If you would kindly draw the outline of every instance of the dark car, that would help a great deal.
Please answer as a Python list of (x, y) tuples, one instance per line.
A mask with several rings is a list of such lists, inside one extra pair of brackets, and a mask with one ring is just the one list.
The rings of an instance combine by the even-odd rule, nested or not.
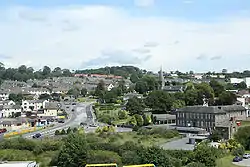
[(7, 132), (7, 129), (5, 128), (1, 129), (0, 128), (0, 133), (4, 133)]
[(81, 121), (80, 126), (87, 126), (87, 123), (82, 122)]
[(76, 103), (72, 103), (72, 105), (76, 105)]
[(242, 161), (242, 158), (238, 156), (236, 156), (233, 160), (233, 162), (238, 162)]
[(40, 138), (42, 135), (39, 133), (38, 133), (34, 135), (33, 138)]

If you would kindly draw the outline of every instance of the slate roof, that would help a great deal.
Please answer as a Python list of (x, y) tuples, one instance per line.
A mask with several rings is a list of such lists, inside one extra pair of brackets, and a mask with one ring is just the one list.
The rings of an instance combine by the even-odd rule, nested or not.
[(208, 107), (204, 106), (189, 106), (182, 108), (176, 111), (179, 112), (188, 112), (195, 113), (193, 112), (202, 113), (216, 113), (220, 114), (229, 112), (244, 111), (246, 110), (243, 106), (239, 105), (229, 105), (225, 106), (206, 106)]

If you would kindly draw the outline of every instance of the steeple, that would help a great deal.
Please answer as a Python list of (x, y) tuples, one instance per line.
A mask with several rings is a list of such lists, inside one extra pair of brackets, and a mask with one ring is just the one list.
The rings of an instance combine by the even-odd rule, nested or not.
[(165, 85), (165, 81), (163, 73), (162, 67), (161, 65), (160, 72), (160, 78), (159, 78), (161, 82), (161, 89), (162, 91)]

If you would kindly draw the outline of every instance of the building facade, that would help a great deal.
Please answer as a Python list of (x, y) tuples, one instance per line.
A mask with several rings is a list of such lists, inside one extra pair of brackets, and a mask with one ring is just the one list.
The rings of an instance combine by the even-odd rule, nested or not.
[(176, 117), (176, 125), (180, 127), (197, 127), (205, 129), (209, 132), (216, 128), (226, 128), (229, 132), (229, 134), (235, 133), (233, 132), (237, 130), (237, 127), (236, 122), (239, 121), (244, 120), (247, 118), (247, 114), (246, 110), (243, 106), (239, 105), (230, 105), (228, 106), (190, 106), (177, 110)]

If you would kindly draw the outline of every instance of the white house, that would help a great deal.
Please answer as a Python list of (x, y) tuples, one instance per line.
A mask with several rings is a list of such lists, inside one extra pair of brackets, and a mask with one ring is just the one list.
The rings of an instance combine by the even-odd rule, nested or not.
[(4, 105), (2, 106), (7, 105), (16, 105), (16, 103), (14, 101), (10, 100), (5, 100), (7, 101), (2, 101), (1, 100), (0, 105)]
[(50, 94), (50, 91), (48, 89), (42, 88), (30, 88), (26, 91), (28, 91), (28, 93), (35, 95), (48, 94)]
[(1, 116), (2, 118), (7, 117), (11, 117), (15, 115), (13, 114), (19, 113), (20, 116), (22, 111), (21, 106), (17, 105), (5, 105), (2, 107)]
[(249, 106), (247, 98), (248, 100), (248, 98), (243, 97), (239, 97), (238, 99), (237, 97), (237, 101), (241, 102), (241, 104), (246, 110), (246, 117), (250, 116), (249, 115), (249, 111), (250, 107)]
[(9, 93), (7, 92), (0, 92), (0, 98), (3, 100), (8, 100), (9, 96)]
[(114, 85), (112, 84), (110, 84), (107, 86), (107, 90), (110, 91), (114, 88)]
[(23, 100), (22, 102), (22, 106), (21, 104), (23, 111), (27, 112), (28, 111), (39, 111), (37, 110), (41, 109), (45, 107), (45, 103), (49, 101), (46, 100)]
[(233, 84), (238, 84), (244, 81), (244, 78), (230, 78), (230, 83)]

